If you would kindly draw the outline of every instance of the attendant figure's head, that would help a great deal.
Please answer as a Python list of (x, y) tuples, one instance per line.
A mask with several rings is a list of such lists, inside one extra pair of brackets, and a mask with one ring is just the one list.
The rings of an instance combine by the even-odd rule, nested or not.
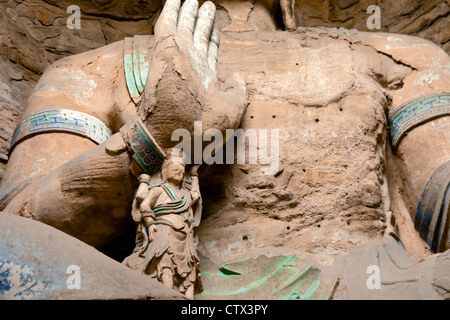
[(166, 153), (166, 159), (162, 167), (161, 172), (162, 176), (162, 180), (178, 185), (182, 183), (185, 173), (185, 162), (184, 164), (185, 155), (183, 151), (178, 149), (169, 149)]

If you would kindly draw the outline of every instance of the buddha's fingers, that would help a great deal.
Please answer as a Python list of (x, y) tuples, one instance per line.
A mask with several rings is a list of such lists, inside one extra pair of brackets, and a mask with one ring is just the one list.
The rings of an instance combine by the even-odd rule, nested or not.
[(197, 17), (198, 9), (199, 5), (197, 0), (187, 0), (180, 9), (180, 13), (178, 21), (178, 34), (184, 39), (188, 41), (192, 41), (193, 39), (194, 30)]
[(211, 38), (209, 43), (208, 54), (208, 63), (211, 69), (214, 74), (217, 74), (218, 54), (220, 39), (220, 32), (215, 28), (214, 28), (211, 34)]
[(181, 0), (167, 0), (155, 27), (155, 35), (157, 39), (160, 39), (168, 36), (177, 34), (177, 26), (178, 16), (180, 8)]
[(203, 58), (207, 58), (210, 39), (211, 34), (213, 27), (215, 17), (215, 13), (216, 9), (214, 4), (209, 0), (202, 5), (198, 11), (198, 15), (197, 20), (195, 25), (194, 36), (194, 46), (199, 56)]

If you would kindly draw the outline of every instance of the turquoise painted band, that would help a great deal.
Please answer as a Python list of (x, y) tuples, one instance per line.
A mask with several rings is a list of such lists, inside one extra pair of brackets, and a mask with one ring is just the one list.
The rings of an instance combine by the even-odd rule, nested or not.
[(136, 36), (132, 38), (124, 38), (124, 66), (125, 76), (128, 92), (135, 103), (138, 103), (145, 88), (149, 71), (150, 63), (148, 53), (148, 49), (150, 45), (148, 36)]
[(450, 115), (450, 91), (441, 91), (439, 92), (430, 93), (417, 98), (406, 103), (393, 112), (389, 119), (391, 143), (394, 151), (396, 150), (402, 138), (412, 129), (424, 123), (439, 117)]
[(10, 152), (18, 143), (31, 136), (37, 134), (49, 132), (64, 132), (77, 134), (90, 139), (99, 145), (104, 142), (112, 135), (112, 131), (100, 120), (88, 114), (76, 111), (64, 109), (56, 109), (35, 113), (23, 118), (15, 129), (11, 144)]

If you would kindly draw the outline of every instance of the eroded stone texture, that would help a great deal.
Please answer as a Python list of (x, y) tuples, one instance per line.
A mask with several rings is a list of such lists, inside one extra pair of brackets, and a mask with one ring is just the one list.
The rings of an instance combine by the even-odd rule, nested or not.
[(449, 251), (430, 256), (418, 261), (411, 258), (397, 241), (388, 235), (380, 240), (357, 246), (346, 255), (336, 258), (331, 265), (327, 266), (298, 251), (285, 248), (264, 247), (230, 260), (213, 261), (203, 247), (202, 266), (205, 291), (195, 299), (261, 299), (306, 300), (326, 299), (339, 300), (437, 300), (448, 299), (449, 285), (447, 273)]
[[(292, 12), (293, 16), (292, 20), (295, 21), (294, 27), (302, 26), (311, 27), (321, 26), (351, 29), (355, 28), (361, 31), (365, 31), (397, 33), (419, 36), (435, 43), (443, 47), (445, 51), (449, 52), (450, 46), (449, 39), (450, 33), (448, 30), (450, 4), (446, 1), (385, 1), (372, 2), (353, 0), (316, 0), (310, 1), (295, 0), (291, 1), (285, 1), (293, 8)], [(375, 11), (366, 12), (370, 5), (377, 5), (380, 9), (380, 29), (369, 29), (367, 25), (367, 20)]]
[(450, 251), (447, 250), (444, 254), (440, 255), (436, 260), (436, 264), (433, 269), (432, 281), (432, 285), (435, 290), (445, 299), (450, 300), (450, 278), (448, 272), (450, 265), (449, 266), (450, 260)]
[[(128, 268), (102, 254), (92, 247), (56, 229), (42, 223), (0, 211), (0, 299), (19, 300), (42, 299), (169, 299), (183, 299), (183, 296), (152, 279)], [(80, 281), (71, 278), (77, 269)]]
[[(297, 33), (275, 32), (259, 32), (225, 35), (222, 40), (219, 74), (225, 78), (231, 78), (237, 73), (243, 76), (248, 86), (250, 104), (241, 126), (243, 130), (254, 129), (279, 130), (280, 167), (270, 175), (260, 173), (263, 168), (255, 166), (235, 166), (229, 170), (231, 176), (207, 172), (204, 186), (209, 190), (208, 184), (222, 184), (224, 189), (222, 202), (206, 208), (205, 216), (210, 216), (201, 228), (199, 235), (213, 254), (229, 257), (266, 245), (301, 248), (327, 262), (332, 262), (332, 256), (345, 253), (357, 244), (380, 238), (383, 234), (390, 201), (385, 173), (385, 150), (387, 139), (387, 126), (386, 115), (403, 100), (417, 96), (417, 89), (410, 85), (404, 88), (404, 82), (413, 83), (425, 72), (436, 72), (421, 58), (403, 55), (400, 42), (414, 42), (416, 38), (396, 38), (398, 47), (386, 48), (384, 35), (372, 36), (363, 33), (334, 35), (331, 29), (303, 29)], [(101, 233), (115, 237), (111, 231), (121, 227), (113, 221), (127, 218), (126, 203), (130, 201), (131, 191), (120, 191), (124, 186), (116, 181), (131, 181), (124, 167), (118, 170), (112, 164), (120, 158), (120, 165), (128, 163), (127, 156), (110, 156), (100, 146), (79, 158), (67, 163), (46, 178), (46, 188), (64, 191), (61, 199), (58, 192), (47, 192), (58, 200), (40, 202), (37, 192), (28, 191), (12, 201), (8, 209), (63, 228), (95, 245), (104, 245), (110, 236), (99, 237)], [(98, 188), (95, 192), (98, 201), (107, 194), (120, 194), (121, 209), (115, 208), (109, 223), (96, 231), (77, 233), (86, 225), (79, 219), (63, 221), (46, 209), (65, 205), (60, 200), (65, 198), (74, 204), (81, 198), (89, 197), (87, 192), (95, 179)], [(104, 54), (104, 50), (111, 48), (109, 77), (120, 71), (122, 43), (118, 42), (107, 47), (62, 60), (48, 70), (30, 100), (30, 108), (46, 107), (49, 97), (45, 90), (52, 93), (51, 99), (69, 101), (70, 95), (53, 94), (53, 78), (58, 79), (58, 69), (73, 67), (72, 73)], [(36, 141), (49, 138), (39, 135), (22, 142), (15, 151), (18, 160), (10, 163), (21, 170), (37, 171), (36, 165), (26, 167), (28, 160), (19, 154), (27, 155)], [(426, 163), (429, 167), (420, 175), (405, 172), (405, 178), (413, 181), (412, 185), (424, 184), (435, 163), (446, 156), (444, 151)], [(69, 145), (64, 142), (67, 136), (56, 134), (51, 141), (60, 143), (59, 151), (66, 148), (80, 153), (90, 146), (74, 148), (75, 143), (92, 143), (79, 137)], [(93, 212), (101, 208), (87, 200), (76, 206), (75, 216), (85, 217), (86, 207)], [(114, 102), (108, 102), (94, 111), (107, 121)], [(105, 76), (94, 89), (102, 95), (93, 95), (94, 100), (108, 94), (102, 93), (111, 79)], [(424, 41), (430, 60), (433, 56), (444, 64), (445, 57)], [(47, 157), (55, 162), (42, 168), (44, 174), (58, 165), (59, 155)], [(118, 76), (115, 83), (117, 90), (127, 97), (125, 85)], [(422, 190), (416, 187), (409, 196), (412, 206)], [(92, 105), (81, 102), (76, 105), (89, 111)], [(436, 88), (445, 85), (445, 77), (435, 82)], [(108, 180), (102, 188), (100, 181), (109, 170)], [(110, 211), (107, 206), (104, 213), (95, 217), (108, 216)], [(403, 152), (409, 162), (408, 152), (415, 152), (413, 148)], [(58, 176), (62, 186), (50, 180)], [(82, 178), (88, 168), (94, 173)], [(210, 195), (213, 202), (221, 192)], [(77, 156), (66, 152), (67, 160)], [(30, 190), (40, 189), (37, 181)], [(408, 238), (408, 231), (402, 232), (400, 236)], [(158, 131), (168, 138), (170, 132)], [(266, 51), (266, 44), (271, 44), (272, 50)], [(15, 176), (20, 170), (11, 170)], [(98, 64), (109, 62), (99, 59)], [(66, 210), (67, 218), (73, 214)], [(91, 77), (101, 77), (96, 72)], [(163, 89), (171, 92), (169, 85)], [(22, 173), (21, 181), (27, 174)]]
[[(34, 85), (47, 66), (63, 57), (103, 46), (136, 34), (151, 34), (161, 5), (159, 1), (148, 1), (144, 3), (139, 1), (126, 2), (120, 1), (46, 1), (40, 0), (18, 1), (9, 0), (0, 2), (0, 55), (6, 58), (5, 63), (10, 65), (9, 61), (18, 66), (16, 76), (8, 76), (7, 81), (18, 78), (28, 82), (28, 90), (23, 99), (28, 98)], [(441, 46), (448, 52), (449, 48), (448, 14), (450, 5), (444, 1), (381, 1), (379, 5), (382, 13), (382, 31), (415, 35), (428, 39)], [(278, 1), (216, 1), (218, 8), (216, 24), (222, 31), (264, 31), (281, 30), (285, 28), (282, 17), (281, 7)], [(366, 26), (368, 15), (366, 11), (368, 4), (358, 1), (298, 1), (295, 5), (300, 12), (299, 26), (319, 26), (336, 27), (336, 31), (341, 27), (369, 31)], [(69, 5), (77, 5), (81, 8), (82, 26), (81, 30), (68, 30), (66, 24), (70, 13), (65, 12)], [(5, 122), (4, 130), (12, 132), (20, 118), (15, 116), (14, 120)], [(4, 137), (6, 145), (1, 152), (1, 158), (5, 160), (8, 155), (7, 146), (10, 140), (9, 135)], [(14, 84), (13, 92), (20, 89)], [(19, 106), (24, 107), (22, 101)]]
[[(406, 137), (395, 156), (387, 147), (387, 117), (397, 106), (432, 90), (444, 90), (448, 79), (448, 55), (430, 43), (419, 39), (381, 34), (375, 36), (353, 30), (326, 28), (300, 28), (294, 33), (271, 31), (283, 28), (278, 15), (268, 20), (260, 5), (230, 2), (224, 4), (218, 14), (223, 32), (219, 64), (220, 80), (231, 79), (236, 72), (247, 82), (250, 104), (241, 126), (244, 130), (255, 129), (280, 130), (280, 166), (270, 175), (262, 175), (263, 167), (250, 165), (214, 166), (203, 168), (200, 177), (206, 200), (205, 219), (199, 231), (200, 238), (211, 256), (227, 260), (265, 246), (290, 247), (313, 256), (323, 264), (331, 265), (337, 257), (347, 253), (358, 244), (379, 240), (383, 236), (391, 208), (400, 224), (400, 236), (408, 250), (422, 257), (427, 254), (411, 231), (411, 215), (430, 172), (448, 156), (448, 138), (440, 133), (448, 127), (448, 116), (415, 129)], [(50, 153), (39, 158), (52, 163), (35, 162), (32, 167), (22, 167), (29, 172), (13, 171), (19, 181), (33, 172), (46, 175), (52, 168), (60, 167), (41, 181), (35, 182), (9, 206), (18, 213), (49, 223), (100, 248), (126, 229), (122, 227), (131, 221), (127, 211), (135, 184), (129, 172), (129, 158), (118, 145), (100, 146), (77, 158), (79, 154), (93, 147), (92, 143), (81, 138), (68, 141), (55, 135), (47, 147)], [(119, 38), (105, 30), (103, 39), (97, 31), (124, 23), (113, 3), (97, 21), (87, 6), (86, 29), (71, 33), (61, 24), (64, 8), (49, 3), (34, 7), (38, 2), (4, 2), (7, 27), (3, 28), (1, 54), (17, 63), (18, 79), (31, 79), (24, 92), (32, 87), (48, 64), (59, 57), (99, 47)], [(82, 55), (59, 60), (42, 78), (29, 104), (38, 108), (46, 107), (54, 79), (65, 81), (76, 101), (75, 107), (94, 113), (117, 130), (135, 110), (126, 90), (121, 68), (123, 43), (117, 42)], [(407, 30), (414, 34), (430, 25), (439, 26), (448, 20), (446, 3), (429, 7), (413, 4), (404, 7), (408, 14), (423, 12), (427, 17), (414, 20), (419, 26)], [(346, 21), (351, 12), (362, 8), (358, 2), (341, 2), (331, 8), (322, 4), (318, 6), (328, 19), (339, 22)], [(28, 41), (29, 35), (19, 25), (26, 25), (27, 9), (32, 15), (30, 22), (42, 25), (34, 31), (34, 41)], [(90, 88), (100, 95), (90, 106), (84, 95)], [(50, 97), (55, 104), (72, 103), (68, 95)], [(44, 31), (52, 26), (60, 26), (49, 39)], [(39, 199), (40, 194), (51, 195), (57, 201), (47, 202)], [(447, 42), (444, 30), (436, 41), (443, 47)], [(21, 149), (31, 148), (36, 137), (22, 143)], [(433, 281), (437, 288), (445, 287), (437, 275)], [(29, 159), (16, 156), (24, 163), (36, 161), (31, 154)], [(69, 149), (60, 155), (51, 152), (65, 147)], [(79, 86), (69, 86), (74, 78), (81, 80)], [(14, 111), (7, 122), (18, 121)], [(276, 4), (263, 5), (272, 13)], [(51, 212), (63, 212), (67, 219), (56, 216)], [(17, 95), (11, 94), (6, 98), (14, 103)], [(6, 140), (12, 131), (12, 124), (5, 132)], [(117, 91), (111, 99), (110, 87)], [(130, 9), (126, 14), (140, 15)], [(436, 143), (427, 145), (428, 137)], [(116, 107), (114, 116), (108, 112)], [(359, 16), (368, 17), (364, 10)], [(12, 84), (5, 80), (6, 89)], [(105, 19), (114, 19), (103, 25)]]
[[(448, 299), (449, 288), (448, 277), (441, 271), (448, 266), (449, 251), (428, 257), (420, 261), (412, 260), (394, 240), (387, 238), (381, 241), (360, 246), (351, 251), (351, 253), (338, 262), (335, 266), (338, 276), (335, 289), (331, 295), (331, 299), (340, 300), (436, 300)], [(375, 280), (374, 274), (379, 281)]]
[[(1, 116), (6, 118), (2, 121), (2, 127), (1, 139), (5, 141), (0, 150), (1, 163), (0, 176), (3, 176), (4, 166), (8, 158), (9, 146), (13, 132), (19, 120), (26, 102), (30, 95), (37, 81), (48, 66), (63, 57), (91, 50), (137, 34), (151, 34), (157, 13), (160, 8), (160, 2), (154, 1), (144, 3), (137, 1), (133, 3), (118, 1), (111, 2), (71, 1), (64, 2), (58, 1), (8, 1), (0, 2), (0, 44), (2, 95)], [(72, 13), (66, 13), (67, 8), (71, 5), (77, 5), (81, 8), (82, 28), (72, 30), (67, 28), (67, 20)]]
[(80, 54), (60, 59), (46, 70), (33, 91), (23, 115), (28, 116), (55, 109), (66, 108), (95, 117), (119, 136), (130, 150), (118, 150), (114, 141), (103, 143), (96, 147), (94, 142), (82, 135), (64, 132), (47, 132), (30, 136), (14, 147), (2, 188), (2, 208), (8, 208), (13, 212), (52, 225), (97, 247), (101, 247), (124, 232), (131, 221), (129, 214), (136, 183), (133, 176), (132, 161), (134, 134), (126, 128), (133, 128), (140, 117), (155, 141), (155, 145), (167, 148), (178, 144), (170, 139), (174, 130), (182, 129), (191, 134), (194, 121), (202, 119), (204, 131), (212, 127), (225, 133), (225, 128), (237, 128), (246, 109), (246, 99), (245, 84), (231, 78), (222, 85), (217, 76), (217, 37), (209, 37), (213, 25), (215, 6), (211, 3), (206, 3), (199, 9), (201, 32), (189, 28), (190, 36), (185, 36), (180, 26), (170, 25), (171, 19), (161, 19), (156, 26), (156, 37), (141, 37), (143, 49), (148, 52), (156, 43), (143, 101), (138, 106), (131, 98), (124, 71), (127, 61), (125, 54), (127, 41), (118, 41), (110, 45)]
[(11, 141), (16, 123), (17, 123), (23, 111), (23, 106), (24, 106), (33, 86), (33, 82), (25, 80), (19, 67), (18, 66), (7, 61), (5, 57), (0, 56), (0, 132), (0, 183), (2, 180), (5, 166), (9, 159), (8, 155)]
[(202, 277), (205, 287), (205, 291), (195, 297), (199, 300), (218, 300), (222, 299), (233, 300), (249, 299), (285, 300), (321, 300), (329, 298), (333, 289), (332, 282), (323, 279), (321, 272), (322, 266), (312, 265), (307, 257), (298, 256), (291, 250), (284, 250), (280, 248), (265, 247), (251, 253), (226, 262), (219, 263), (206, 256), (201, 256)]
[[(336, 40), (310, 32), (306, 34), (256, 33), (238, 37), (231, 35), (222, 39), (222, 72), (237, 70), (246, 76), (250, 98), (250, 104), (241, 126), (243, 130), (263, 128), (269, 131), (279, 129), (279, 143), (280, 165), (277, 173), (270, 175), (260, 174), (269, 166), (236, 165), (232, 167), (207, 168), (202, 182), (205, 190), (213, 190), (204, 213), (208, 217), (200, 229), (200, 236), (210, 250), (220, 256), (228, 256), (257, 248), (261, 245), (286, 246), (302, 248), (327, 260), (330, 254), (343, 254), (356, 244), (381, 237), (384, 229), (387, 193), (384, 171), (384, 148), (386, 141), (386, 113), (387, 103), (383, 88), (369, 69), (380, 70), (385, 66), (392, 72), (384, 79), (387, 87), (394, 87), (399, 77), (410, 73), (412, 69), (398, 64), (368, 47), (349, 44), (346, 40)], [(223, 170), (227, 173), (211, 178), (211, 170)], [(275, 49), (269, 53), (263, 49), (268, 43)], [(210, 189), (222, 183), (222, 190)]]

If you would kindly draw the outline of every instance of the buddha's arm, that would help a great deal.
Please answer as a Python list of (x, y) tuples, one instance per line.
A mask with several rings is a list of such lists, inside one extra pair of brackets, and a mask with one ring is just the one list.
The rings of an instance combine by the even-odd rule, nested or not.
[[(411, 241), (404, 241), (407, 248), (410, 243), (415, 243), (413, 251), (421, 251), (425, 254), (423, 241), (412, 240), (419, 234), (413, 225), (418, 208), (418, 204), (433, 173), (450, 159), (450, 56), (436, 45), (426, 40), (411, 36), (377, 33), (361, 33), (355, 36), (364, 45), (370, 46), (383, 55), (408, 68), (409, 72), (405, 74), (397, 88), (388, 92), (392, 100), (389, 110), (390, 139), (392, 152), (388, 152), (388, 174), (390, 182), (391, 207), (398, 213), (396, 217), (403, 221), (400, 233)], [(442, 203), (435, 202), (434, 206), (438, 208)]]
[[(164, 157), (163, 151), (155, 146), (158, 142), (164, 149), (177, 142), (170, 141), (173, 130), (185, 127), (191, 129), (195, 120), (203, 120), (203, 128), (214, 127), (222, 129), (238, 126), (246, 107), (245, 85), (238, 81), (239, 88), (222, 86), (218, 84), (217, 70), (218, 38), (210, 36), (215, 16), (215, 6), (210, 2), (205, 2), (200, 9), (196, 0), (184, 2), (184, 10), (180, 9), (180, 0), (169, 0), (154, 31), (160, 45), (155, 47), (144, 97), (140, 105), (140, 115), (144, 122), (141, 127), (135, 123), (140, 121), (131, 116), (126, 125), (115, 127), (121, 131), (97, 146), (87, 138), (69, 134), (47, 133), (34, 136), (18, 144), (8, 165), (8, 171), (13, 173), (5, 188), (10, 188), (33, 174), (33, 168), (39, 166), (35, 159), (47, 159), (45, 169), (34, 174), (36, 178), (29, 186), (25, 186), (10, 197), (3, 207), (11, 212), (49, 224), (94, 246), (102, 246), (125, 230), (124, 225), (130, 222), (129, 209), (132, 204), (137, 182), (133, 175), (138, 176), (140, 172), (133, 171), (136, 161), (151, 174), (158, 170)], [(94, 91), (95, 87), (90, 78), (86, 78), (93, 91), (83, 90), (82, 82), (70, 77), (66, 79), (67, 85), (77, 93), (72, 96), (84, 98), (83, 93), (92, 93), (93, 100), (85, 101), (100, 120), (107, 122), (110, 117), (115, 118), (120, 117), (114, 108), (121, 105), (116, 100), (120, 91), (125, 98), (123, 106), (132, 103), (127, 87), (124, 73), (122, 68), (116, 78), (110, 77), (111, 83), (121, 85), (118, 92), (106, 82), (96, 87), (101, 91)], [(61, 105), (76, 106), (64, 93), (65, 87), (58, 86), (58, 78), (54, 73), (59, 67), (61, 74), (70, 64), (71, 59), (81, 59), (75, 56), (62, 61), (50, 70), (38, 89), (55, 93), (46, 100), (43, 93), (39, 100), (36, 93), (29, 107), (47, 103), (58, 104), (57, 91), (62, 91)], [(116, 65), (123, 66), (124, 48), (120, 43), (108, 49), (116, 48), (108, 53), (104, 48), (88, 53), (94, 61), (85, 68), (98, 68), (103, 65), (106, 71)], [(196, 92), (194, 105), (183, 98), (190, 95), (190, 88)], [(154, 161), (147, 151), (157, 149), (158, 159)], [(52, 154), (59, 162), (52, 163), (47, 157)], [(184, 46), (182, 50), (171, 45), (171, 41)], [(151, 134), (146, 134), (145, 125), (148, 125)], [(68, 156), (59, 160), (61, 152)], [(114, 56), (114, 64), (107, 61)], [(39, 109), (30, 110), (31, 114)]]

